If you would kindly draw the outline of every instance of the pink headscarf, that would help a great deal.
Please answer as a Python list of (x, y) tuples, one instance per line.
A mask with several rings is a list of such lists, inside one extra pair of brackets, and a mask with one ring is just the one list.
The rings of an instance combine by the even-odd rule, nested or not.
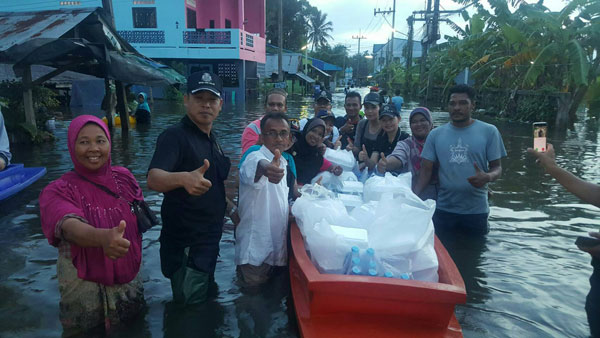
[[(87, 123), (94, 123), (103, 129), (110, 143), (110, 136), (106, 127), (100, 119), (89, 115), (83, 115), (72, 120), (68, 132), (68, 146), (75, 172), (68, 172), (45, 188), (40, 195), (40, 209), (42, 228), (51, 245), (58, 246), (63, 239), (60, 226), (66, 217), (75, 217), (97, 228), (108, 229), (118, 226), (120, 220), (125, 220), (126, 226), (124, 237), (130, 241), (131, 245), (126, 255), (116, 260), (112, 260), (105, 256), (102, 248), (82, 247), (69, 242), (73, 265), (77, 268), (79, 278), (107, 285), (128, 283), (137, 275), (141, 261), (141, 236), (138, 231), (136, 217), (130, 210), (128, 202), (143, 199), (141, 190), (132, 174), (125, 167), (111, 167), (110, 154), (106, 162), (100, 169), (93, 171), (86, 168), (77, 161), (74, 149), (78, 134)], [(102, 190), (97, 185), (105, 187), (121, 197), (121, 199), (115, 197)]]
[(98, 125), (104, 132), (111, 146), (111, 140), (109, 130), (103, 121), (96, 117), (91, 115), (81, 115), (72, 120), (69, 126), (68, 133), (68, 148), (74, 167), (75, 172), (89, 180), (95, 183), (106, 187), (118, 195), (118, 189), (115, 184), (115, 180), (112, 178), (111, 171), (111, 160), (110, 149), (109, 151), (108, 158), (105, 164), (98, 171), (91, 171), (78, 162), (75, 156), (75, 144), (80, 131), (86, 125), (90, 123)]

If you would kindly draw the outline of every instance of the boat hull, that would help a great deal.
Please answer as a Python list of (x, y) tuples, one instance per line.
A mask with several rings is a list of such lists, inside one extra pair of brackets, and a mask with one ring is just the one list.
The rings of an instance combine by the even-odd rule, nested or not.
[(9, 198), (30, 185), (36, 181), (46, 173), (46, 168), (42, 167), (24, 167), (23, 164), (13, 164), (8, 166), (4, 171), (0, 171), (0, 201)]
[(292, 247), (292, 253), (290, 257), (290, 276), (292, 293), (299, 327), (303, 337), (346, 337), (350, 335), (376, 337), (462, 337), (462, 331), (454, 315), (455, 304), (466, 303), (466, 293), (463, 280), (454, 263), (441, 243), (436, 237), (435, 245), (439, 266), (438, 273), (440, 278), (438, 283), (379, 277), (320, 274), (308, 257), (300, 231), (294, 222), (290, 232)]

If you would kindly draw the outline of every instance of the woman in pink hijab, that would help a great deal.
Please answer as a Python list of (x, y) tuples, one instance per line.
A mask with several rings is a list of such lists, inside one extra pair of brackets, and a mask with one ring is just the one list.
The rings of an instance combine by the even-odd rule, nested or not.
[(104, 324), (105, 328), (132, 318), (144, 308), (143, 286), (138, 275), (141, 262), (141, 235), (138, 230), (136, 217), (129, 204), (134, 200), (143, 200), (142, 191), (130, 171), (122, 167), (111, 166), (110, 153), (111, 148), (109, 131), (101, 120), (91, 115), (84, 115), (73, 119), (68, 130), (68, 148), (75, 170), (66, 173), (46, 187), (39, 197), (42, 229), (50, 244), (58, 248), (57, 273), (60, 295), (60, 319), (66, 332), (85, 330)]

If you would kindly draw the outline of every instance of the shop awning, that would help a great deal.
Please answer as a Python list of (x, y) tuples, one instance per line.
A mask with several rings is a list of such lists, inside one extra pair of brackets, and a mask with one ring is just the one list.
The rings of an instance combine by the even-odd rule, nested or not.
[(325, 72), (311, 64), (309, 64), (311, 67), (323, 75), (323, 76), (330, 77), (331, 75)]
[(315, 83), (316, 81), (310, 77), (305, 74), (301, 72), (299, 72), (295, 74), (303, 80), (309, 83)]

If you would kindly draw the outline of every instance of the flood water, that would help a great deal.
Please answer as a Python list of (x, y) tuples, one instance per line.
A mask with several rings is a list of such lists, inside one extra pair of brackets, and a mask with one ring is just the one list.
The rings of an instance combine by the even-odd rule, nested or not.
[[(502, 134), (508, 155), (502, 162), (504, 170), (502, 178), (491, 186), (495, 192), (491, 201), (490, 234), (481, 240), (458, 238), (448, 246), (464, 278), (468, 293), (467, 304), (457, 307), (456, 314), (466, 337), (574, 337), (589, 336), (584, 304), (589, 287), (588, 279), (592, 271), (589, 255), (578, 250), (574, 244), (575, 237), (600, 228), (600, 209), (582, 203), (542, 172), (524, 151), (532, 142), (530, 124), (489, 121), (497, 125)], [(14, 162), (32, 166), (46, 166), (48, 174), (21, 193), (0, 203), (0, 337), (51, 337), (63, 334), (58, 315), (59, 296), (56, 275), (57, 249), (50, 246), (41, 231), (37, 198), (42, 188), (72, 167), (66, 144), (66, 131), (69, 121), (58, 121), (56, 131), (57, 141), (50, 145), (13, 147)], [(115, 337), (293, 337), (299, 336), (289, 293), (289, 280), (284, 272), (260, 290), (241, 290), (235, 279), (233, 228), (229, 222), (225, 227), (216, 274), (218, 295), (198, 308), (182, 310), (171, 304), (170, 282), (161, 275), (159, 257), (159, 226), (144, 234), (142, 275), (148, 309), (137, 321), (125, 327), (115, 328), (108, 336)], [(145, 174), (154, 150), (155, 140), (164, 127), (177, 122), (184, 113), (183, 107), (158, 101), (153, 110), (153, 125), (150, 129), (132, 128), (126, 136), (117, 128), (113, 134), (112, 162), (131, 169), (143, 189), (145, 198), (155, 211), (159, 212), (162, 195), (147, 189)], [(598, 121), (582, 121), (563, 134), (550, 132), (550, 139), (557, 149), (559, 164), (587, 181), (599, 182)], [(215, 126), (222, 146), (234, 164), (227, 184), (229, 192), (237, 190), (236, 168), (240, 155), (240, 136), (245, 125), (262, 114), (260, 102), (225, 107)], [(297, 116), (308, 110), (309, 102), (298, 98), (289, 102), (290, 113)], [(334, 113), (343, 115), (343, 94), (334, 94)], [(447, 113), (433, 113), (436, 126), (448, 121)], [(408, 131), (408, 111), (402, 111), (402, 128)]]

